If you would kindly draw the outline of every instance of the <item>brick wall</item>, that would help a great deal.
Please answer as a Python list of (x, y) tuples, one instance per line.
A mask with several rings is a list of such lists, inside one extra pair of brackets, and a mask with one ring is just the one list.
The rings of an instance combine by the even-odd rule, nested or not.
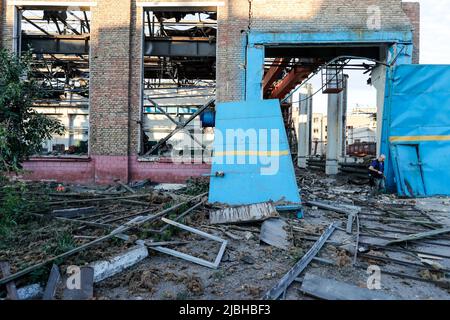
[(403, 2), (402, 5), (403, 10), (408, 17), (412, 25), (413, 29), (414, 40), (413, 63), (415, 64), (419, 64), (420, 58), (420, 3), (416, 2)]

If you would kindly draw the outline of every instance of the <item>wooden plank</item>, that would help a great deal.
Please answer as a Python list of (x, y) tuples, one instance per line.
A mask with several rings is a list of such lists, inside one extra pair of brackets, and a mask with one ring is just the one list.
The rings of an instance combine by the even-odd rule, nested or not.
[(263, 299), (271, 299), (275, 300), (279, 298), (287, 289), (290, 285), (310, 263), (334, 231), (338, 225), (338, 223), (334, 223), (329, 226), (317, 241), (305, 255), (281, 278), (277, 284), (264, 295)]
[(210, 213), (210, 224), (221, 224), (234, 223), (256, 221), (260, 221), (265, 220), (271, 217), (277, 217), (278, 215), (275, 206), (271, 203), (260, 203), (251, 205), (235, 207), (231, 207), (215, 211)]
[(331, 300), (396, 300), (396, 298), (383, 292), (376, 290), (371, 290), (366, 288), (362, 288), (332, 279), (325, 278), (309, 273), (307, 273), (304, 278), (300, 290), (304, 293), (320, 299)]
[(61, 278), (61, 277), (58, 266), (54, 264), (53, 264), (49, 277), (43, 296), (43, 300), (53, 300), (55, 295), (58, 284)]
[[(19, 300), (19, 299), (16, 287), (14, 281), (9, 281), (11, 282), (6, 283), (7, 294), (9, 299), (12, 300)], [(4, 278), (10, 276), (10, 267), (9, 263), (5, 261), (1, 261), (0, 264), (0, 268)]]
[(91, 215), (96, 213), (97, 212), (97, 208), (93, 206), (90, 207), (76, 208), (63, 209), (59, 209), (53, 210), (51, 215), (55, 217), (73, 218), (83, 216)]
[(405, 237), (402, 237), (396, 240), (386, 242), (385, 244), (386, 246), (394, 244), (402, 243), (402, 242), (419, 240), (424, 238), (428, 238), (434, 236), (450, 232), (450, 227), (439, 229), (418, 233), (409, 235)]
[(137, 192), (126, 184), (120, 181), (117, 181), (118, 185), (119, 184), (128, 191), (134, 194)]

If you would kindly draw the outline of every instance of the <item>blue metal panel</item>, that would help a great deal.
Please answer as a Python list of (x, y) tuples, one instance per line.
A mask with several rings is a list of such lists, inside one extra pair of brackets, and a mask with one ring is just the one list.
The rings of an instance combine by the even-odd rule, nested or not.
[[(216, 123), (213, 161), (209, 197), (209, 201), (237, 205), (257, 203), (268, 201), (284, 200), (293, 203), (300, 203), (300, 197), (289, 147), (280, 107), (278, 100), (250, 100), (252, 101), (223, 103), (216, 105)], [(240, 129), (244, 135), (236, 138), (230, 135)], [(224, 176), (217, 174), (223, 172)]]
[[(412, 151), (404, 151), (417, 148), (418, 162), (413, 165), (419, 167), (421, 171), (421, 178), (416, 173), (411, 177), (413, 189), (421, 183), (425, 185), (423, 189), (415, 189), (418, 195), (450, 195), (450, 138), (450, 66), (444, 65), (402, 65), (396, 67), (392, 74), (388, 105), (389, 116), (388, 138), (395, 166), (397, 191), (401, 195), (411, 196), (411, 192), (405, 189), (403, 177), (412, 175), (411, 163)], [(410, 149), (403, 145), (411, 145)]]
[(247, 47), (247, 58), (246, 83), (246, 100), (248, 101), (254, 99), (260, 100), (263, 98), (262, 87), (262, 83), (264, 72), (264, 57), (265, 55), (264, 46), (258, 45), (255, 46), (251, 45)]
[(396, 145), (394, 150), (395, 154), (395, 158), (398, 169), (399, 175), (397, 179), (401, 188), (402, 192), (406, 195), (412, 197), (421, 196), (425, 195), (425, 191), (421, 167), (421, 164), (419, 160), (419, 154), (418, 145)]
[(309, 32), (287, 33), (273, 33), (251, 32), (249, 35), (249, 45), (260, 44), (274, 44), (313, 43), (320, 43), (329, 42), (338, 44), (343, 42), (348, 43), (354, 42), (361, 43), (395, 43), (402, 42), (411, 43), (413, 37), (411, 31), (364, 31), (342, 30), (341, 31), (329, 32)]

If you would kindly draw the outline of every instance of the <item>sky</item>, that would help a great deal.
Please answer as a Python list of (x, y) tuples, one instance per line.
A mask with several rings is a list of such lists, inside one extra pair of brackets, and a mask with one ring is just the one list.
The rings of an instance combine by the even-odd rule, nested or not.
[[(450, 2), (447, 0), (418, 0), (421, 5), (421, 29), (420, 64), (450, 64)], [(376, 104), (376, 90), (372, 87), (366, 84), (369, 74), (363, 75), (363, 71), (345, 71), (349, 75), (348, 106), (350, 110), (359, 104), (361, 107), (370, 106), (374, 107)], [(314, 112), (326, 113), (327, 105), (327, 94), (317, 93), (313, 99), (313, 104)], [(315, 91), (322, 86), (320, 74), (313, 78), (311, 82)]]

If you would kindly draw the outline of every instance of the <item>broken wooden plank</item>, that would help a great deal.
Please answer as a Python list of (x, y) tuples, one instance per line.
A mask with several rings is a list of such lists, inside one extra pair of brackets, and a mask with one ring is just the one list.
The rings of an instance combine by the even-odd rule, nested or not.
[(121, 180), (117, 180), (115, 181), (128, 191), (134, 194), (137, 192), (126, 184), (120, 181)]
[(434, 255), (431, 255), (418, 253), (419, 254), (417, 254), (419, 258), (423, 259), (434, 260), (442, 260), (445, 258)]
[(115, 275), (145, 259), (148, 255), (148, 249), (142, 245), (138, 245), (123, 253), (112, 258), (108, 260), (97, 261), (88, 265), (93, 268), (94, 272), (94, 282), (96, 283)]
[(309, 206), (314, 206), (323, 209), (343, 214), (347, 214), (352, 213), (356, 214), (360, 212), (361, 208), (356, 206), (352, 206), (343, 204), (337, 205), (332, 205), (324, 202), (316, 201), (307, 201), (305, 204)]
[(355, 214), (352, 213), (348, 215), (347, 223), (346, 228), (346, 233), (348, 234), (352, 234), (353, 223), (355, 219)]
[(286, 229), (288, 228), (288, 224), (285, 220), (277, 218), (272, 218), (263, 222), (260, 233), (260, 241), (264, 242), (270, 245), (281, 249), (286, 250), (292, 245), (289, 240), (289, 235)]
[(65, 204), (74, 203), (97, 202), (106, 201), (111, 201), (125, 199), (130, 199), (148, 197), (151, 195), (147, 194), (135, 194), (133, 195), (124, 196), (112, 197), (108, 197), (92, 198), (80, 199), (68, 200), (64, 200), (49, 202), (46, 204), (51, 205)]
[(261, 203), (243, 206), (235, 207), (231, 207), (215, 211), (210, 213), (210, 224), (219, 224), (234, 223), (256, 221), (260, 221), (265, 220), (272, 217), (277, 217), (278, 213), (274, 205), (271, 203), (265, 202), (267, 203)]
[(76, 208), (62, 209), (56, 209), (52, 211), (51, 216), (56, 217), (72, 218), (94, 214), (97, 212), (97, 208), (93, 206), (89, 206), (91, 207)]
[(267, 300), (270, 299), (275, 300), (279, 298), (287, 289), (290, 285), (300, 274), (308, 265), (317, 254), (324, 244), (334, 231), (338, 225), (338, 223), (332, 223), (325, 231), (317, 241), (305, 255), (283, 276), (276, 285), (265, 294), (263, 298)]
[(43, 300), (53, 300), (55, 295), (58, 284), (61, 278), (61, 277), (58, 266), (54, 264), (53, 264), (49, 277), (47, 284), (45, 288), (43, 296)]
[(377, 290), (371, 290), (367, 288), (362, 288), (332, 279), (325, 278), (309, 273), (307, 273), (304, 278), (300, 290), (304, 293), (320, 299), (331, 300), (396, 300), (395, 297)]
[(196, 229), (179, 223), (162, 217), (162, 221), (171, 225), (190, 232), (201, 236), (208, 239), (221, 243), (221, 246), (217, 255), (213, 263), (212, 262), (183, 253), (175, 250), (159, 246), (157, 247), (149, 246), (150, 249), (177, 257), (200, 265), (215, 269), (218, 268), (227, 245), (228, 241), (221, 238)]
[[(19, 299), (15, 283), (12, 281), (7, 283), (6, 282), (7, 295), (10, 300), (17, 300)], [(10, 276), (10, 267), (9, 263), (5, 261), (1, 261), (0, 264), (0, 268), (4, 278), (5, 277)]]
[[(66, 279), (66, 285), (63, 292), (63, 300), (87, 300), (92, 299), (93, 295), (94, 271), (94, 269), (90, 267), (80, 267), (78, 273), (74, 272), (70, 277)], [(71, 280), (73, 276), (74, 281)], [(79, 277), (79, 279), (76, 278)]]
[(409, 235), (405, 237), (402, 237), (396, 240), (389, 241), (385, 243), (386, 246), (394, 244), (402, 243), (402, 242), (419, 240), (421, 239), (430, 237), (450, 232), (450, 227), (446, 227), (448, 228), (437, 229), (425, 232), (418, 233)]

